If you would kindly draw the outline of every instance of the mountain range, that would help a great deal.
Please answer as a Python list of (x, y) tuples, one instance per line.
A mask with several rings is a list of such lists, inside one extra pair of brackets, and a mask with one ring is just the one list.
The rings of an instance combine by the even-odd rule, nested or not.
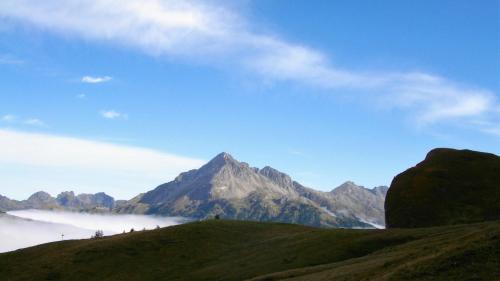
[(318, 191), (304, 186), (294, 180), (288, 175), (268, 166), (261, 169), (251, 167), (246, 163), (237, 161), (229, 153), (221, 153), (200, 168), (182, 173), (172, 181), (161, 185), (150, 191), (139, 195), (130, 200), (115, 200), (104, 193), (76, 195), (72, 192), (63, 192), (55, 198), (44, 192), (37, 192), (25, 201), (16, 201), (0, 196), (0, 210), (8, 210), (34, 208), (43, 209), (65, 209), (78, 211), (147, 214), (190, 217), (196, 219), (204, 219), (217, 216), (230, 219), (295, 223), (313, 226), (363, 228), (383, 227), (385, 223), (384, 210), (384, 201), (388, 188), (384, 186), (368, 189), (350, 182), (345, 183), (329, 192)]
[(27, 209), (38, 209), (63, 210), (97, 212), (108, 212), (112, 211), (115, 205), (115, 202), (114, 198), (102, 192), (94, 194), (83, 194), (75, 195), (73, 191), (62, 192), (55, 198), (43, 191), (39, 191), (30, 196), (28, 199), (20, 201), (10, 199), (0, 195), (0, 211), (5, 211)]

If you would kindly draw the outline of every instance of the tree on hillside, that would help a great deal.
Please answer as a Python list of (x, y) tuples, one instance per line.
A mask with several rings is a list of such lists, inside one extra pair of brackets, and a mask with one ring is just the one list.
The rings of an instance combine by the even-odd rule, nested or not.
[(97, 230), (93, 236), (90, 238), (95, 239), (99, 239), (104, 237), (104, 232), (101, 230)]

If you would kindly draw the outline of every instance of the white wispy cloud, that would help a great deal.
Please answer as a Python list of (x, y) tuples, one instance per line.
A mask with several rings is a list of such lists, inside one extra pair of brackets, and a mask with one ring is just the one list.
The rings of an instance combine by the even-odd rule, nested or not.
[(81, 99), (85, 99), (86, 97), (86, 95), (84, 94), (80, 94), (76, 95), (76, 98)]
[(44, 122), (39, 119), (35, 118), (31, 118), (27, 119), (23, 122), (24, 124), (39, 127), (44, 127), (47, 125)]
[(0, 118), (0, 121), (7, 123), (13, 124), (17, 124), (33, 126), (40, 127), (47, 127), (46, 123), (41, 120), (37, 118), (28, 118), (24, 119), (12, 114), (8, 114), (3, 116)]
[(35, 191), (41, 189), (51, 193), (56, 194), (63, 190), (73, 189), (79, 192), (88, 192), (95, 193), (103, 190), (121, 199), (129, 198), (167, 181), (171, 180), (181, 172), (199, 167), (205, 162), (197, 159), (139, 147), (120, 145), (105, 142), (43, 134), (30, 133), (10, 130), (0, 129), (0, 176), (2, 183), (8, 190), (2, 190), (2, 195), (7, 195), (16, 198), (25, 198)]
[(129, 115), (121, 113), (114, 110), (102, 110), (101, 112), (100, 110), (100, 114), (103, 118), (110, 119), (127, 119)]
[(478, 120), (498, 121), (500, 115), (493, 109), (499, 105), (494, 92), (485, 89), (461, 84), (441, 76), (422, 72), (403, 71), (395, 72), (373, 71), (362, 72), (350, 70), (333, 64), (325, 53), (302, 44), (288, 41), (277, 36), (261, 32), (238, 12), (219, 1), (152, 0), (148, 1), (122, 0), (69, 0), (65, 1), (49, 0), (42, 1), (30, 0), (2, 0), (0, 4), (0, 15), (58, 33), (81, 38), (103, 41), (137, 48), (149, 54), (157, 56), (171, 56), (193, 58), (203, 63), (218, 64), (222, 61), (232, 67), (240, 66), (261, 76), (267, 80), (290, 81), (330, 90), (347, 90), (358, 95), (360, 100), (368, 99), (386, 107), (408, 112), (420, 125), (451, 121), (471, 123)]
[(1, 121), (8, 122), (13, 122), (17, 120), (17, 117), (14, 115), (9, 114), (2, 116)]
[(107, 82), (112, 80), (112, 77), (108, 76), (97, 77), (89, 76), (84, 76), (81, 78), (81, 82), (84, 83), (94, 84)]
[(471, 125), (476, 127), (475, 128), (483, 132), (484, 133), (490, 134), (495, 136), (500, 137), (500, 122), (494, 122), (482, 120), (474, 120)]

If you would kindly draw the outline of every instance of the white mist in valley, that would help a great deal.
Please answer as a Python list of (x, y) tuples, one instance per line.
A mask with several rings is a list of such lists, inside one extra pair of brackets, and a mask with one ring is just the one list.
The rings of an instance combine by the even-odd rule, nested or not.
[(29, 220), (7, 215), (0, 215), (0, 252), (5, 252), (40, 244), (61, 240), (64, 233), (66, 239), (76, 239), (89, 238), (95, 231), (75, 227), (67, 225), (43, 222)]
[(21, 210), (19, 211), (12, 211), (0, 216), (0, 252), (5, 252), (49, 242), (74, 239), (84, 239), (89, 238), (94, 234), (96, 230), (103, 230), (105, 235), (112, 235), (128, 231), (132, 228), (136, 230), (149, 229), (153, 229), (158, 226), (162, 227), (180, 224), (186, 222), (185, 218), (136, 215), (127, 215), (93, 214), (58, 211), (32, 210)]
[(144, 228), (148, 229), (152, 229), (157, 226), (164, 227), (179, 224), (183, 222), (183, 218), (140, 215), (123, 215), (82, 213), (61, 211), (31, 210), (10, 211), (8, 214), (18, 217), (28, 219), (45, 222), (71, 225), (80, 228), (94, 230), (103, 230), (107, 234), (116, 234), (124, 231), (128, 231), (133, 228), (136, 230), (140, 230)]

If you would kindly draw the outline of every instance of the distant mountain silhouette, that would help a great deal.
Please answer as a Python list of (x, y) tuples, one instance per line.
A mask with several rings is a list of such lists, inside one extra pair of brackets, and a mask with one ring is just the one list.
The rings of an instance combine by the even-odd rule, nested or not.
[(73, 191), (62, 192), (55, 198), (43, 191), (39, 191), (30, 196), (27, 200), (19, 201), (10, 199), (0, 195), (0, 211), (4, 211), (26, 209), (41, 209), (83, 211), (92, 212), (108, 212), (112, 211), (115, 205), (115, 200), (110, 196), (104, 193), (88, 194), (80, 194), (76, 196)]
[(500, 220), (500, 157), (494, 154), (465, 150), (439, 148), (429, 152), (424, 161), (396, 176), (392, 182), (388, 192), (385, 204), (386, 222), (388, 227), (422, 227), (455, 224), (477, 222), (489, 220)]

